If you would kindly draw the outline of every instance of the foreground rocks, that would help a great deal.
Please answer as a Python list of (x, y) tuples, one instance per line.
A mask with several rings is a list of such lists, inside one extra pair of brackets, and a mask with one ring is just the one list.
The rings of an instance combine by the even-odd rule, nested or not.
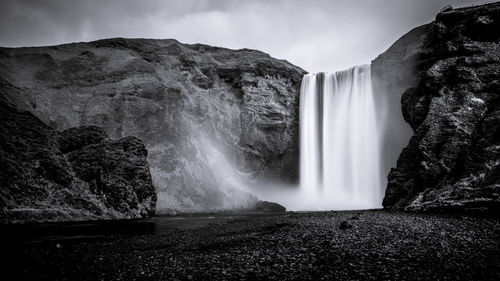
[[(157, 233), (129, 236), (117, 233), (95, 240), (57, 240), (34, 244), (23, 244), (5, 248), (0, 254), (9, 258), (0, 265), (3, 280), (113, 280), (468, 280), (498, 280), (500, 272), (500, 251), (498, 247), (500, 223), (498, 218), (456, 217), (373, 211), (362, 212), (284, 213), (268, 215), (230, 216), (197, 218), (155, 218)], [(339, 225), (346, 220), (352, 227), (340, 230)]]
[(148, 164), (146, 160), (147, 152), (143, 142), (133, 136), (112, 141), (101, 128), (89, 126), (68, 129), (60, 133), (44, 123), (31, 113), (19, 110), (10, 105), (0, 97), (0, 222), (58, 221), (137, 218), (148, 217), (154, 215), (156, 202), (156, 193), (152, 183)]
[[(472, 210), (497, 211), (500, 207), (500, 30), (500, 3), (459, 9), (448, 9), (438, 15), (433, 23), (420, 29), (426, 31), (411, 59), (415, 61), (412, 65), (418, 72), (418, 80), (404, 92), (401, 102), (404, 117), (414, 131), (414, 135), (399, 157), (397, 167), (390, 172), (388, 185), (383, 203), (384, 207), (417, 211), (455, 211)], [(394, 67), (402, 67), (395, 62)], [(415, 44), (406, 46), (415, 47)]]
[(297, 179), (298, 157), (298, 107), (300, 82), (305, 71), (283, 60), (279, 60), (259, 51), (245, 49), (233, 50), (198, 44), (192, 45), (182, 44), (174, 40), (158, 40), (114, 38), (92, 42), (33, 48), (0, 48), (0, 90), (13, 104), (31, 112), (48, 124), (60, 130), (82, 125), (97, 125), (114, 139), (133, 135), (143, 140), (148, 150), (148, 160), (153, 181), (159, 194), (158, 209), (162, 211), (215, 211), (252, 207), (257, 201), (249, 187), (260, 186), (268, 180), (292, 182)]

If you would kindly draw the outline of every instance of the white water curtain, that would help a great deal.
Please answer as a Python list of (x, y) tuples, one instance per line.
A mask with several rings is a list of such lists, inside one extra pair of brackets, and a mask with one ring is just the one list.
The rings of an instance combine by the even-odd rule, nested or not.
[(383, 190), (380, 177), (380, 164), (381, 146), (377, 118), (371, 82), (370, 65), (354, 67), (350, 69), (334, 73), (322, 73), (305, 75), (302, 82), (300, 100), (300, 177), (301, 191), (308, 195), (309, 200), (318, 200), (319, 209), (337, 209), (380, 208), (383, 196)]

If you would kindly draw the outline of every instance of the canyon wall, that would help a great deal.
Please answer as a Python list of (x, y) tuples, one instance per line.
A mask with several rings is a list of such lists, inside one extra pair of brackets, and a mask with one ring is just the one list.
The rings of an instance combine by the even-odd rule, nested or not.
[(397, 167), (391, 170), (388, 176), (388, 184), (383, 204), (385, 208), (418, 211), (497, 210), (500, 203), (500, 3), (456, 9), (448, 8), (437, 15), (436, 20), (430, 24), (416, 29), (404, 36), (414, 38), (406, 42), (402, 40), (374, 61), (376, 75), (388, 88), (387, 95), (399, 97), (402, 93), (401, 105), (403, 117), (413, 130), (413, 136), (398, 158)]
[(0, 48), (0, 93), (11, 103), (23, 110), (29, 111), (46, 123), (59, 130), (82, 125), (99, 125), (112, 139), (133, 135), (143, 140), (148, 150), (148, 160), (153, 182), (158, 192), (158, 211), (207, 211), (248, 207), (258, 201), (251, 191), (267, 181), (296, 183), (298, 175), (298, 107), (300, 82), (305, 71), (282, 60), (275, 59), (264, 53), (253, 50), (232, 50), (197, 44), (193, 45), (182, 44), (173, 40), (124, 39), (117, 38), (85, 43), (77, 43), (46, 47), (22, 48)]

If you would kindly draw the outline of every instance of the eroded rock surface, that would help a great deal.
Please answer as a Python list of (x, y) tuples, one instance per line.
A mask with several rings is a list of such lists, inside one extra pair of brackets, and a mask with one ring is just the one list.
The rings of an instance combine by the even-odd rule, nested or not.
[(159, 211), (209, 211), (252, 206), (258, 199), (251, 194), (251, 187), (260, 186), (270, 180), (292, 182), (297, 180), (298, 154), (298, 108), (300, 84), (304, 71), (282, 60), (275, 59), (264, 53), (252, 50), (232, 50), (202, 45), (186, 45), (173, 40), (156, 40), (115, 38), (91, 42), (32, 48), (0, 48), (0, 91), (14, 104), (32, 112), (46, 123), (60, 130), (81, 125), (98, 125), (113, 139), (133, 135), (145, 141), (153, 181), (159, 193), (158, 207)]
[(139, 218), (152, 216), (155, 212), (156, 196), (146, 158), (147, 152), (143, 143), (135, 137), (129, 137), (116, 140), (110, 140), (101, 128), (87, 126), (72, 128), (60, 133), (44, 123), (29, 112), (16, 109), (0, 98), (0, 222), (56, 221)]
[(383, 203), (384, 207), (411, 210), (458, 210), (475, 209), (496, 210), (500, 205), (500, 3), (458, 9), (449, 9), (437, 15), (436, 19), (428, 28), (423, 45), (418, 56), (418, 80), (415, 86), (406, 90), (401, 98), (403, 115), (415, 133), (401, 154), (396, 168), (391, 171), (388, 177), (389, 182)]

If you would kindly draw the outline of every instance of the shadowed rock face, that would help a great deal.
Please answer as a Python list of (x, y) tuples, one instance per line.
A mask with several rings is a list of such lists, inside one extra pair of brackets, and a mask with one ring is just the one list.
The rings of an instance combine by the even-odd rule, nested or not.
[[(408, 88), (416, 86), (418, 79), (418, 66), (422, 50), (422, 46), (430, 25), (429, 24), (415, 28), (400, 38), (386, 51), (373, 60), (371, 64), (373, 90), (376, 97), (375, 100), (377, 111), (376, 113), (381, 121), (379, 127), (382, 143), (382, 149), (381, 178), (385, 179), (389, 172), (396, 162), (401, 152), (406, 145), (413, 134), (413, 132), (409, 124), (404, 120), (401, 108), (401, 101), (402, 95)], [(383, 184), (384, 186), (388, 183), (384, 180)]]
[(399, 157), (397, 167), (391, 171), (388, 177), (389, 182), (383, 204), (387, 208), (414, 210), (458, 210), (479, 208), (491, 210), (498, 208), (500, 204), (500, 24), (500, 3), (446, 11), (439, 14), (427, 29), (423, 45), (418, 52), (418, 62), (416, 66), (419, 72), (416, 84), (405, 91), (401, 99), (403, 116), (414, 131), (414, 135)]
[(112, 141), (99, 127), (86, 126), (69, 129), (60, 133), (45, 124), (30, 112), (17, 110), (0, 99), (0, 183), (0, 221), (5, 222), (111, 219), (138, 218), (151, 216), (155, 213), (156, 193), (152, 183), (146, 158), (147, 152), (143, 143), (134, 136)]
[[(186, 45), (173, 40), (122, 39), (118, 38), (91, 42), (32, 48), (0, 48), (0, 91), (13, 104), (31, 112), (48, 124), (61, 130), (80, 125), (98, 125), (113, 139), (133, 135), (144, 141), (148, 150), (148, 160), (153, 181), (159, 193), (158, 210), (203, 211), (246, 207), (254, 205), (257, 199), (252, 195), (248, 186), (257, 186), (269, 180), (294, 182), (297, 178), (298, 148), (298, 105), (300, 84), (304, 71), (284, 61), (275, 59), (261, 52), (247, 49), (233, 50), (202, 45)], [(69, 143), (63, 150), (79, 145), (77, 141)]]

